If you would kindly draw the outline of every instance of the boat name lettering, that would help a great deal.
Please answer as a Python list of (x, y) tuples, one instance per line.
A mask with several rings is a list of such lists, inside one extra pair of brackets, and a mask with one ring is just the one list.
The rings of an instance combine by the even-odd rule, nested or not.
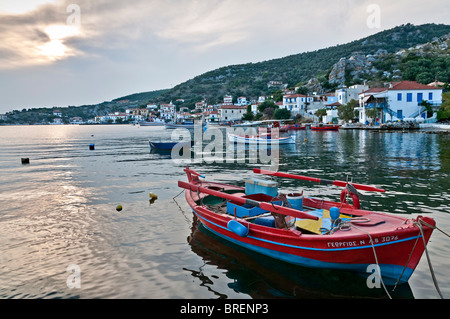
[(386, 242), (398, 240), (398, 236), (397, 235), (393, 235), (391, 236), (381, 237), (381, 242)]
[(345, 247), (351, 247), (358, 246), (357, 241), (350, 241), (346, 242), (328, 242), (328, 247), (338, 248)]
[[(337, 248), (350, 247), (363, 246), (370, 243), (370, 239), (366, 244), (366, 240), (360, 240), (359, 242), (357, 241), (336, 242), (328, 242), (327, 245), (330, 248)], [(393, 235), (391, 236), (387, 236), (378, 238), (374, 238), (373, 241), (374, 244), (381, 243), (389, 242), (398, 240), (398, 236), (397, 235)]]

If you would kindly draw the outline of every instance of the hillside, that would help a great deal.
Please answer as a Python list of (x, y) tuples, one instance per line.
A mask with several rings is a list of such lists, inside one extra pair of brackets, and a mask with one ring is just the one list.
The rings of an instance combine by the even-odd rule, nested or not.
[[(267, 82), (272, 81), (281, 81), (289, 87), (307, 83), (310, 79), (315, 78), (325, 90), (330, 90), (343, 83), (334, 80), (330, 76), (333, 66), (343, 58), (347, 59), (355, 55), (363, 56), (372, 55), (377, 57), (383, 54), (390, 54), (422, 44), (430, 42), (450, 32), (450, 25), (427, 24), (418, 26), (407, 24), (389, 30), (383, 31), (371, 36), (345, 44), (311, 52), (307, 52), (262, 62), (227, 66), (205, 73), (178, 85), (161, 95), (160, 101), (176, 100), (178, 98), (183, 98), (190, 104), (205, 98), (211, 103), (219, 103), (225, 94), (230, 94), (236, 97), (241, 95), (250, 98), (256, 98), (260, 95), (266, 95), (278, 89), (277, 87), (268, 87)], [(365, 79), (371, 79), (378, 74), (372, 74)]]
[[(171, 89), (137, 93), (94, 105), (72, 106), (60, 109), (66, 122), (71, 117), (80, 117), (85, 121), (99, 115), (105, 115), (110, 112), (123, 111), (127, 108), (144, 107), (149, 103), (167, 103), (181, 98), (185, 100), (184, 106), (194, 107), (195, 103), (205, 98), (209, 104), (222, 103), (224, 95), (231, 94), (235, 99), (240, 96), (245, 96), (249, 99), (256, 99), (262, 95), (268, 95), (281, 89), (276, 86), (268, 87), (269, 81), (278, 81), (290, 87), (303, 85), (314, 91), (330, 91), (342, 85), (356, 84), (365, 82), (370, 85), (379, 85), (389, 81), (412, 80), (427, 84), (435, 80), (448, 83), (450, 79), (450, 25), (427, 24), (418, 26), (407, 24), (349, 43), (311, 52), (307, 52), (262, 62), (227, 66), (205, 73), (178, 85)], [(0, 122), (7, 124), (38, 124), (52, 121), (54, 108), (38, 108), (6, 113), (8, 120)]]

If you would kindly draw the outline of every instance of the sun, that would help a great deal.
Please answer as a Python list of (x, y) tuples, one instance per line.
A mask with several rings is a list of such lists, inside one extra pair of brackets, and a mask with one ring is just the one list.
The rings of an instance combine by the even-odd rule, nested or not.
[(45, 57), (50, 60), (54, 61), (73, 54), (73, 50), (68, 47), (65, 43), (65, 39), (75, 36), (80, 35), (80, 31), (78, 27), (74, 26), (64, 25), (51, 25), (46, 28), (45, 31), (49, 38), (48, 42), (38, 47), (39, 54)]

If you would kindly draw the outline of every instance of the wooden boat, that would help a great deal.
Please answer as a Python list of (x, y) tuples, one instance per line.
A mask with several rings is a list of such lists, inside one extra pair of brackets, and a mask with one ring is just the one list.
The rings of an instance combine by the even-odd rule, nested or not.
[(385, 192), (384, 190), (365, 185), (319, 179), (296, 175), (254, 169), (255, 173), (274, 176), (307, 180), (344, 187), (340, 202), (333, 202), (321, 199), (303, 197), (301, 205), (289, 200), (289, 194), (279, 193), (275, 182), (255, 179), (247, 180), (245, 187), (206, 181), (203, 176), (193, 170), (186, 168), (188, 182), (178, 181), (179, 187), (186, 189), (185, 194), (186, 200), (202, 224), (215, 234), (238, 245), (267, 256), (300, 266), (351, 271), (368, 276), (376, 275), (371, 267), (377, 266), (381, 274), (378, 278), (388, 285), (407, 282), (418, 264), (435, 225), (435, 221), (428, 217), (407, 218), (389, 214), (359, 209), (359, 202), (355, 201), (351, 204), (347, 197), (357, 198), (357, 190)]
[(228, 140), (234, 143), (257, 144), (277, 145), (288, 144), (294, 144), (295, 140), (293, 136), (287, 136), (283, 137), (277, 136), (273, 136), (269, 134), (250, 136), (243, 136), (235, 134), (228, 133)]
[(151, 141), (149, 140), (150, 149), (157, 150), (170, 151), (173, 149), (180, 149), (186, 147), (190, 147), (194, 145), (194, 141), (180, 142), (157, 142)]
[(291, 130), (306, 130), (306, 126), (304, 125), (287, 125), (287, 129), (288, 131)]
[(340, 127), (339, 125), (323, 124), (320, 124), (316, 125), (311, 125), (311, 130), (314, 131), (338, 131)]
[[(166, 129), (173, 129), (180, 128), (193, 129), (197, 126), (198, 126), (201, 124), (196, 124), (192, 122), (186, 122), (182, 123), (166, 123), (165, 126)], [(206, 125), (207, 124), (203, 122), (201, 125), (204, 128)]]
[(147, 122), (143, 121), (145, 122), (139, 122), (138, 124), (141, 126), (164, 126), (165, 124), (165, 123), (161, 121), (161, 122), (156, 121), (148, 122)]

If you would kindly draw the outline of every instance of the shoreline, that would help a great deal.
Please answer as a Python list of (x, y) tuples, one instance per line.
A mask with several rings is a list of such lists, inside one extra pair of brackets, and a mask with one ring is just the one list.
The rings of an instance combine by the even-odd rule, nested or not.
[(389, 131), (396, 132), (400, 131), (407, 132), (411, 132), (434, 133), (439, 133), (443, 134), (450, 133), (450, 124), (425, 123), (424, 123), (414, 127), (401, 127), (403, 126), (395, 127), (384, 127), (380, 125), (349, 125), (345, 126), (345, 125), (341, 126), (340, 129), (347, 130), (365, 130), (381, 132), (391, 132)]

